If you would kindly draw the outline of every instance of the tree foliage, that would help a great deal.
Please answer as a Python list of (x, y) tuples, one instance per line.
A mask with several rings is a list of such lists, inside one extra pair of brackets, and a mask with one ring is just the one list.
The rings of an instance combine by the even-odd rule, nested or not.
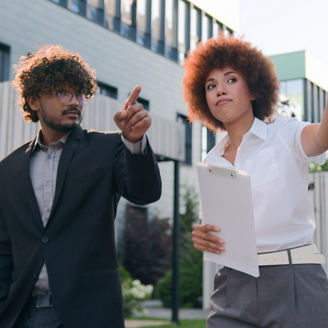
[(126, 211), (125, 229), (123, 235), (123, 257), (123, 265), (129, 272), (134, 279), (138, 279), (144, 284), (150, 284), (155, 285), (157, 282), (165, 273), (171, 265), (171, 243), (170, 225), (167, 219), (149, 218), (146, 208), (129, 206)]

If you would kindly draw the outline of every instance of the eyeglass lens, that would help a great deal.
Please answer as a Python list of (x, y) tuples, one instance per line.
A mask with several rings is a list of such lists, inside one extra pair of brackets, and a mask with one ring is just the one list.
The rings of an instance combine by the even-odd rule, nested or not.
[[(57, 91), (56, 94), (61, 100), (65, 105), (67, 105), (71, 102), (73, 98), (73, 94), (72, 92), (62, 91)], [(85, 95), (83, 94), (76, 94), (76, 99), (79, 106), (83, 106), (84, 104), (85, 99)]]

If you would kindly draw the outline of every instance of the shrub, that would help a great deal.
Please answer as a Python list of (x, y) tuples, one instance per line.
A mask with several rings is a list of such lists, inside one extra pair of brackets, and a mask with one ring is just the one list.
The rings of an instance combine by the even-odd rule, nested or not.
[(121, 281), (122, 287), (123, 300), (124, 312), (125, 317), (131, 317), (131, 316), (139, 313), (144, 314), (144, 310), (141, 305), (140, 302), (144, 300), (149, 299), (153, 291), (153, 285), (144, 285), (138, 280), (132, 280), (131, 276), (127, 270), (122, 266), (120, 266)]

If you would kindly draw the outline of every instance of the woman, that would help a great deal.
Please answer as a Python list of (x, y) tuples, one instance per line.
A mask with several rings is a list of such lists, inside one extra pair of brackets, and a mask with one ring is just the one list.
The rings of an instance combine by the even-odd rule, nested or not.
[[(190, 120), (200, 119), (211, 130), (221, 129), (227, 132), (227, 136), (206, 155), (204, 162), (244, 170), (251, 176), (251, 184), (254, 212), (257, 250), (259, 254), (259, 262), (267, 264), (260, 267), (260, 277), (256, 278), (241, 272), (225, 267), (216, 274), (214, 284), (214, 291), (211, 297), (211, 310), (207, 323), (207, 328), (226, 327), (328, 327), (328, 286), (327, 277), (312, 246), (312, 237), (314, 229), (314, 217), (307, 193), (309, 159), (323, 165), (325, 158), (324, 152), (328, 149), (328, 111), (326, 107), (321, 124), (311, 124), (299, 121), (293, 118), (281, 118), (270, 124), (264, 122), (273, 112), (277, 101), (278, 89), (278, 81), (272, 61), (249, 43), (233, 37), (220, 36), (217, 40), (211, 39), (204, 44), (200, 43), (195, 51), (189, 55), (185, 63), (184, 94), (188, 107)], [(192, 235), (194, 247), (202, 251), (209, 251), (219, 254), (224, 251), (224, 240), (211, 233), (220, 231), (220, 227), (200, 224), (195, 226)]]

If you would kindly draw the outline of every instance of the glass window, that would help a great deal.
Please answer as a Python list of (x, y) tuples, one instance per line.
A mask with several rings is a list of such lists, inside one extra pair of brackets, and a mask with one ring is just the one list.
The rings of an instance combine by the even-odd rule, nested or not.
[(233, 35), (233, 30), (228, 27), (226, 27), (226, 31), (227, 35)]
[(142, 104), (147, 111), (149, 111), (150, 107), (150, 105), (149, 100), (145, 99), (141, 97), (138, 97), (137, 100), (137, 102)]
[(304, 83), (302, 79), (296, 79), (298, 80), (281, 81), (280, 84), (280, 92), (284, 94), (291, 102), (291, 103), (295, 104), (295, 108), (293, 110), (295, 115), (299, 120), (304, 119), (303, 114), (305, 110), (304, 103)]
[(207, 152), (208, 152), (215, 146), (216, 142), (216, 136), (214, 132), (208, 129), (207, 130)]
[(212, 18), (209, 16), (205, 14), (203, 17), (202, 24), (202, 40), (205, 41), (211, 38), (213, 34), (213, 29)]
[(0, 43), (0, 82), (6, 81), (9, 80), (9, 73), (10, 63), (9, 65), (10, 57), (10, 47)]
[[(137, 102), (142, 104), (147, 111), (149, 111), (150, 107), (150, 103), (149, 100), (146, 99), (141, 97), (138, 97), (137, 100)], [(130, 92), (128, 96), (131, 94)]]
[(187, 38), (187, 19), (186, 15), (187, 11), (189, 8), (185, 2), (185, 1), (180, 0), (179, 2), (178, 15), (178, 23), (179, 21), (178, 28), (178, 42), (179, 62), (181, 64), (183, 64), (187, 51), (187, 46), (186, 42)]
[(136, 1), (134, 0), (121, 0), (121, 34), (126, 37), (127, 37), (132, 40), (136, 40)]
[(223, 24), (218, 21), (214, 21), (213, 28), (213, 37), (216, 38), (217, 38), (219, 34), (223, 31)]
[(185, 156), (184, 163), (190, 165), (192, 164), (192, 126), (185, 115), (179, 114), (178, 115), (178, 120), (180, 121), (184, 124), (185, 128)]
[(114, 99), (117, 99), (118, 97), (118, 90), (117, 88), (106, 84), (101, 82), (97, 82), (97, 94), (100, 94), (105, 95)]
[(69, 0), (68, 3), (68, 8), (72, 11), (83, 16), (86, 16), (86, 0)]
[(314, 107), (314, 101), (315, 97), (314, 96), (315, 90), (315, 86), (311, 81), (311, 91), (310, 95), (311, 95), (310, 103), (311, 105), (310, 110), (311, 114), (310, 116), (312, 124), (314, 121), (315, 123)]
[(103, 25), (104, 21), (104, 0), (87, 0), (87, 17), (91, 20), (99, 24)]
[(198, 8), (194, 7), (191, 9), (190, 36), (190, 49), (193, 50), (195, 49), (199, 41), (201, 41), (201, 12)]
[(165, 55), (170, 58), (176, 60), (177, 60), (177, 9), (178, 11), (177, 4), (177, 0), (166, 0), (165, 3)]
[(216, 137), (214, 133), (206, 127), (202, 126), (202, 134), (201, 152), (201, 160), (203, 160), (206, 155), (215, 145), (216, 141)]
[(325, 105), (324, 107), (323, 98), (324, 98), (323, 94), (324, 90), (319, 87), (318, 88), (318, 110), (317, 108), (318, 112), (318, 122), (321, 122), (324, 109)]
[(151, 3), (149, 2), (152, 0), (137, 0), (137, 39), (138, 43), (144, 46), (149, 47), (150, 47), (150, 8)]
[(163, 53), (164, 51), (162, 35), (162, 18), (161, 20), (162, 12), (162, 1), (160, 0), (152, 0), (151, 15), (151, 46), (152, 50), (157, 51), (155, 52)]
[(54, 2), (62, 6), (67, 7), (67, 0), (52, 0), (52, 2)]
[(117, 0), (104, 0), (105, 17), (105, 21), (104, 23), (105, 27), (115, 31), (120, 31), (120, 10), (119, 1)]

